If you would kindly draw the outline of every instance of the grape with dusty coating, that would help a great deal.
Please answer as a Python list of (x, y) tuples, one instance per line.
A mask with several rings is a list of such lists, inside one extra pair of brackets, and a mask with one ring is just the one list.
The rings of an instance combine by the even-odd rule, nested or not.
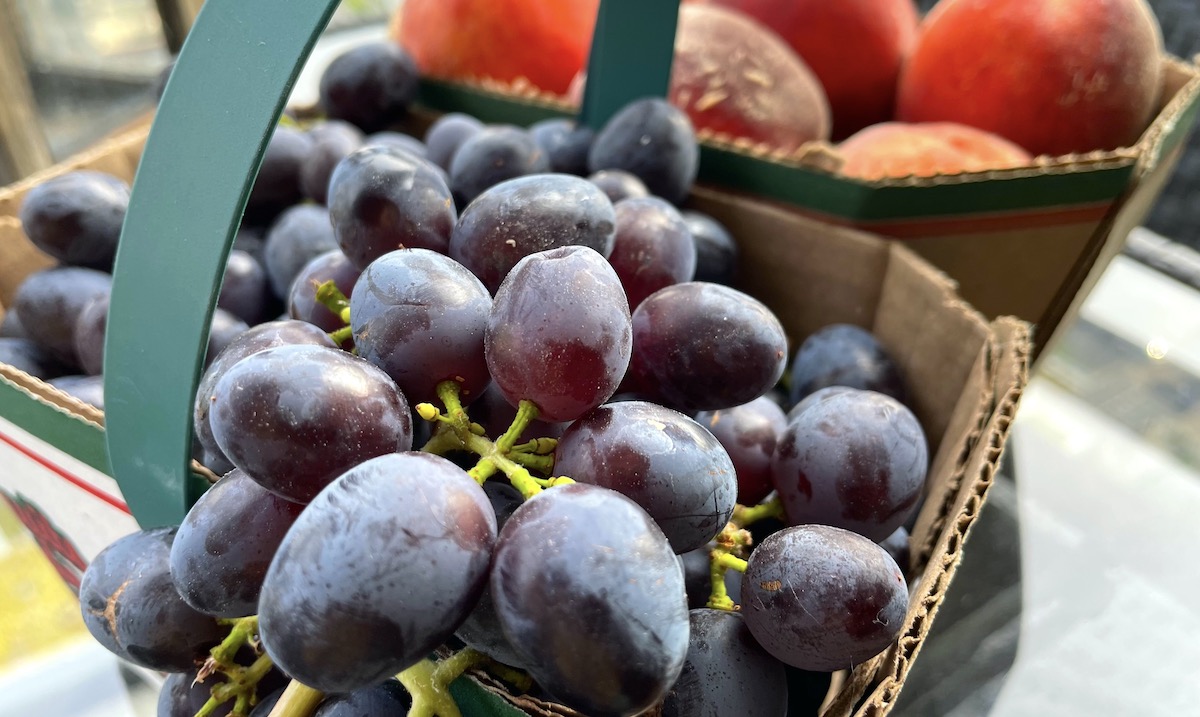
[(526, 131), (512, 126), (493, 126), (484, 128), (464, 141), (455, 153), (449, 168), (450, 186), (459, 205), (464, 207), (487, 189), (503, 181), (526, 175), (549, 172), (550, 166), (546, 154)]
[(818, 523), (840, 527), (862, 534), (873, 541), (881, 541), (903, 524), (915, 508), (923, 489), (928, 466), (928, 448), (922, 428), (913, 413), (893, 398), (877, 392), (853, 390), (826, 394), (791, 421), (781, 434), (771, 466), (772, 478), (782, 500), (790, 524)]
[(696, 250), (690, 233), (682, 217), (676, 209), (668, 203), (655, 197), (625, 199), (615, 204), (616, 224), (616, 235), (609, 261), (616, 271), (626, 292), (631, 310), (636, 308), (648, 295), (667, 286), (692, 280), (696, 264)]
[(428, 149), (422, 141), (413, 136), (398, 132), (388, 131), (382, 131), (367, 136), (364, 140), (364, 146), (382, 146), (407, 151), (423, 159), (428, 159)]
[(330, 180), (336, 166), (343, 158), (363, 145), (363, 133), (349, 123), (338, 120), (329, 120), (313, 127), (308, 133), (312, 146), (301, 168), (300, 178), (302, 190), (306, 196), (319, 204), (325, 204)]
[(301, 182), (301, 170), (312, 148), (312, 141), (309, 135), (292, 127), (276, 126), (269, 141), (247, 202), (246, 215), (257, 221), (269, 221), (286, 208), (298, 203), (304, 198)]
[(80, 605), (84, 623), (94, 638), (107, 649), (122, 658), (146, 668), (170, 672), (182, 672), (195, 667), (195, 661), (206, 657), (209, 650), (223, 639), (225, 631), (215, 620), (190, 608), (176, 592), (169, 573), (169, 553), (176, 529), (171, 527), (139, 531), (116, 541), (101, 551), (84, 572), (80, 585)]
[[(225, 676), (217, 671), (200, 683), (195, 682), (197, 675), (197, 670), (169, 674), (162, 684), (157, 703), (156, 717), (194, 717), (210, 698), (213, 686), (226, 682)], [(210, 713), (211, 717), (228, 717), (236, 702), (230, 700), (218, 706)]]
[(225, 372), (212, 391), (210, 421), (214, 437), (223, 454), (262, 486), (292, 501), (307, 502), (344, 471), (371, 458), (412, 448), (411, 414), (407, 401), (389, 377), (371, 363), (341, 350), (309, 345), (286, 345), (260, 351), (240, 360)]
[(747, 506), (758, 504), (774, 489), (771, 479), (771, 464), (779, 437), (787, 423), (782, 408), (765, 396), (744, 404), (727, 409), (701, 412), (696, 417), (697, 422), (709, 430), (724, 446), (736, 469), (738, 484), (738, 502)]
[(15, 338), (5, 337), (0, 339), (0, 363), (9, 365), (42, 380), (47, 380), (55, 378), (64, 374), (66, 370), (61, 364), (47, 354), (31, 340), (24, 338)]
[(576, 177), (558, 174), (523, 177), (503, 182), (485, 191), (464, 210), (450, 237), (449, 255), (472, 271), (493, 294), (505, 277), (522, 258), (541, 251), (569, 245), (587, 246), (607, 258), (611, 254), (615, 238), (616, 216), (612, 203), (592, 184)]
[(333, 332), (345, 326), (342, 318), (316, 299), (316, 289), (327, 281), (331, 281), (345, 297), (350, 297), (361, 273), (340, 250), (333, 250), (315, 258), (303, 267), (294, 280), (288, 295), (288, 314), (291, 318), (305, 321), (319, 327), (324, 331)]
[(418, 662), (449, 636), (476, 603), (483, 588), (496, 535), (495, 515), (481, 487), (464, 471), (443, 458), (425, 453), (396, 453), (369, 460), (346, 472), (310, 503), (284, 539), (268, 571), (259, 602), (260, 637), (267, 652), (283, 672), (323, 692), (347, 692), (369, 686)]
[(731, 234), (724, 226), (708, 215), (698, 212), (689, 210), (681, 212), (696, 247), (697, 256), (695, 280), (723, 284), (731, 287), (736, 279), (738, 256), (737, 245)]
[(689, 648), (682, 672), (663, 703), (662, 717), (782, 717), (788, 713), (788, 689), (784, 665), (765, 652), (753, 638), (739, 613), (703, 608), (692, 610), (689, 615), (690, 627)]
[(428, 149), (427, 158), (448, 172), (454, 156), (463, 143), (484, 128), (483, 123), (471, 116), (461, 113), (447, 113), (436, 120), (430, 125), (424, 136), (424, 142)]
[(177, 589), (185, 601), (200, 612), (222, 618), (242, 617), (256, 613), (259, 592), (269, 564), (284, 536), (303, 509), (303, 505), (289, 501), (266, 490), (236, 468), (216, 483), (191, 507), (180, 526), (171, 549), (170, 564), (171, 575)]
[(856, 533), (825, 525), (806, 525), (787, 528), (767, 538), (751, 552), (743, 582), (742, 613), (754, 638), (773, 657), (793, 667), (814, 671), (835, 671), (859, 665), (888, 647), (900, 632), (908, 609), (908, 590), (901, 570), (883, 548)]
[(627, 171), (614, 169), (596, 171), (586, 178), (601, 189), (614, 204), (622, 200), (630, 198), (649, 197), (651, 192), (642, 181), (635, 175)]
[(490, 585), (496, 608), (513, 647), (525, 658), (524, 666), (541, 686), (567, 705), (594, 717), (636, 714), (658, 702), (678, 677), (687, 651), (689, 630), (682, 571), (670, 545), (651, 518), (633, 502), (616, 492), (586, 484), (572, 484), (549, 489), (528, 500), (507, 522), (497, 542)]
[(410, 152), (384, 146), (368, 146), (351, 153), (337, 165), (330, 180), (329, 193), (329, 214), (338, 244), (352, 263), (360, 269), (381, 256), (401, 248), (428, 249), (445, 254), (458, 216), (449, 188), (431, 164)]
[(326, 68), (319, 81), (319, 104), (328, 117), (349, 122), (368, 132), (382, 129), (403, 118), (416, 95), (418, 84), (418, 70), (412, 57), (397, 44), (385, 40), (357, 46), (334, 58)]
[(495, 297), (485, 336), (485, 352), (488, 369), (499, 389), (512, 405), (526, 399), (535, 402), (544, 421), (570, 421), (606, 401), (615, 391), (630, 361), (631, 329), (628, 306), (617, 275), (601, 255), (588, 247), (570, 246), (533, 254), (521, 260), (505, 279)]
[(687, 412), (727, 408), (746, 403), (766, 393), (781, 377), (786, 366), (787, 344), (782, 325), (767, 307), (752, 297), (728, 287), (704, 282), (686, 282), (661, 289), (641, 303), (633, 313), (634, 349), (630, 369), (637, 388), (665, 405)]
[(826, 397), (841, 393), (857, 390), (849, 387), (841, 386), (832, 386), (820, 389), (810, 394), (790, 408), (786, 415), (787, 422), (790, 423), (798, 416), (810, 407), (821, 401)]
[(593, 172), (609, 169), (625, 170), (639, 177), (651, 193), (675, 204), (681, 203), (691, 191), (699, 167), (699, 150), (693, 127), (687, 115), (661, 98), (647, 98), (631, 102), (610, 118), (597, 135), (589, 152), (589, 169)]
[(109, 295), (111, 288), (111, 276), (97, 270), (75, 267), (59, 267), (36, 272), (28, 276), (18, 288), (12, 307), (29, 337), (56, 360), (70, 367), (78, 365), (74, 339), (75, 326), (80, 314), (92, 300)]
[(18, 213), (22, 228), (32, 243), (41, 250), (65, 264), (111, 271), (124, 218), (130, 197), (129, 185), (114, 176), (90, 170), (77, 170), (38, 183), (25, 195)]
[(588, 174), (588, 153), (595, 134), (593, 129), (584, 125), (578, 125), (574, 120), (566, 118), (550, 118), (530, 125), (529, 131), (534, 140), (546, 153), (549, 163), (549, 171), (580, 176)]
[(737, 480), (733, 463), (717, 439), (695, 421), (671, 409), (641, 401), (628, 401), (600, 406), (571, 424), (559, 440), (555, 455), (554, 472), (581, 482), (598, 485), (624, 494), (646, 510), (667, 537), (676, 553), (682, 553), (704, 546), (722, 530), (731, 518), (737, 496)]
[(396, 679), (389, 679), (379, 684), (362, 688), (346, 694), (332, 695), (326, 698), (313, 714), (313, 717), (400, 717), (408, 712), (411, 705), (411, 699), (405, 688)]
[(206, 364), (211, 361), (233, 342), (236, 338), (249, 329), (248, 324), (234, 315), (222, 309), (218, 308), (213, 311), (207, 343)]
[(794, 404), (820, 388), (839, 386), (876, 391), (886, 394), (902, 402), (906, 400), (905, 386), (898, 367), (878, 340), (870, 332), (851, 324), (833, 324), (814, 332), (801, 344), (791, 365), (791, 380), (790, 399)]
[(273, 291), (279, 298), (286, 299), (290, 286), (302, 268), (311, 260), (330, 251), (340, 249), (331, 223), (330, 214), (324, 207), (308, 204), (302, 204), (291, 208), (280, 215), (267, 234), (263, 250), (263, 263)]
[(351, 298), (351, 322), (358, 354), (385, 371), (413, 404), (437, 400), (437, 384), (450, 380), (457, 381), (463, 403), (469, 403), (479, 396), (491, 381), (484, 355), (484, 338), (493, 301), (485, 287), (464, 267), (448, 257), (425, 249), (406, 249), (388, 253), (371, 263), (361, 275)]
[(270, 310), (275, 308), (270, 300), (271, 290), (265, 269), (259, 261), (250, 254), (242, 250), (234, 249), (229, 252), (226, 264), (222, 285), (218, 296), (217, 307), (230, 313), (250, 325), (259, 323), (270, 314)]

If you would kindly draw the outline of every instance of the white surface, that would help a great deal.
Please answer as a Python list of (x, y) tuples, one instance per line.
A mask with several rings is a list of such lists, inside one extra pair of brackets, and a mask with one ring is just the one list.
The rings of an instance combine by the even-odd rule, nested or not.
[(0, 717), (141, 717), (131, 706), (124, 682), (118, 673), (118, 659), (89, 637), (75, 641), (44, 657), (28, 660), (0, 673)]

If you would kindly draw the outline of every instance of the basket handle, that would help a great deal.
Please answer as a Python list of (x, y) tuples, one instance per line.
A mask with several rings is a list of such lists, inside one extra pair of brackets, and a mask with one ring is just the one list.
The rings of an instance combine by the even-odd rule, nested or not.
[[(139, 165), (115, 263), (105, 355), (106, 437), (111, 471), (140, 526), (177, 525), (205, 487), (189, 477), (192, 408), (224, 266), (263, 155), (296, 77), (340, 0), (206, 0), (184, 45), (162, 97)], [(598, 15), (582, 119), (596, 127), (628, 101), (645, 96), (666, 96), (679, 0), (603, 0)]]

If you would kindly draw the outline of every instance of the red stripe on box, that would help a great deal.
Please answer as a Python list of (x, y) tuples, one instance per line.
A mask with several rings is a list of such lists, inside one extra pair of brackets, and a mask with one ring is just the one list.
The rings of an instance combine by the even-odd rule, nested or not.
[(63, 468), (49, 461), (10, 437), (0, 433), (0, 439), (46, 469), (51, 471), (70, 483), (128, 515), (132, 514), (128, 506), (122, 501), (113, 497)]

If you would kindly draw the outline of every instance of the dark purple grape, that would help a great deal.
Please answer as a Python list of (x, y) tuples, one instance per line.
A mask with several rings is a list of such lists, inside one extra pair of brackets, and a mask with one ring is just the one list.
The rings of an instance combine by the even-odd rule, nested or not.
[(696, 250), (689, 231), (679, 212), (668, 203), (655, 197), (624, 199), (615, 205), (616, 223), (616, 235), (609, 261), (616, 271), (626, 292), (631, 310), (636, 308), (646, 297), (667, 286), (692, 280), (696, 263)]
[[(470, 418), (481, 425), (485, 429), (486, 435), (495, 440), (506, 432), (516, 417), (517, 409), (510, 404), (496, 385), (492, 382), (479, 398), (470, 406)], [(549, 422), (534, 419), (518, 437), (515, 444), (520, 444), (539, 438), (556, 438), (562, 435), (570, 423), (564, 422)]]
[(340, 474), (370, 458), (412, 448), (411, 414), (407, 401), (387, 375), (367, 361), (341, 350), (309, 345), (286, 345), (260, 351), (243, 359), (227, 370), (212, 390), (210, 418), (213, 435), (223, 454), (262, 486), (288, 499), (306, 503)]
[(549, 171), (580, 176), (588, 174), (588, 153), (595, 136), (594, 130), (590, 127), (577, 125), (575, 121), (567, 118), (553, 118), (540, 121), (530, 126), (529, 133), (546, 154), (549, 162)]
[(313, 145), (301, 168), (301, 187), (305, 196), (320, 204), (326, 204), (330, 179), (338, 163), (345, 157), (362, 146), (363, 134), (351, 124), (338, 120), (329, 120), (313, 127), (308, 133)]
[(104, 343), (106, 330), (109, 296), (105, 294), (92, 300), (79, 314), (74, 331), (73, 340), (78, 363), (85, 373), (91, 375), (100, 375), (103, 371)]
[(285, 126), (276, 126), (269, 141), (260, 167), (247, 202), (246, 212), (249, 216), (267, 222), (288, 207), (298, 203), (304, 198), (301, 182), (301, 170), (312, 149), (312, 140), (305, 132)]
[(614, 204), (625, 199), (649, 197), (650, 193), (645, 184), (635, 174), (617, 169), (596, 171), (587, 177), (588, 181), (599, 187)]
[(217, 383), (227, 370), (242, 359), (259, 351), (278, 346), (293, 344), (315, 345), (336, 348), (332, 341), (324, 331), (306, 322), (294, 321), (277, 321), (258, 325), (241, 334), (213, 359), (202, 376), (198, 386), (193, 416), (195, 436), (205, 451), (228, 461), (221, 451), (212, 432), (210, 414), (213, 394)]
[(484, 338), (492, 305), (491, 296), (479, 280), (460, 264), (441, 254), (423, 249), (407, 249), (389, 253), (371, 263), (362, 274), (351, 297), (351, 322), (358, 354), (385, 371), (413, 404), (437, 400), (437, 384), (449, 380), (457, 381), (464, 404), (479, 396), (491, 381), (484, 355)]
[(690, 637), (687, 657), (680, 675), (664, 700), (662, 717), (726, 717), (733, 714), (742, 717), (786, 717), (788, 710), (788, 688), (784, 665), (765, 652), (755, 641), (739, 614), (722, 610), (702, 608), (690, 611)]
[(696, 178), (699, 162), (699, 150), (693, 126), (685, 113), (661, 98), (645, 98), (628, 104), (608, 121), (597, 135), (589, 152), (589, 169), (593, 172), (609, 169), (625, 170), (639, 177), (651, 193), (677, 205), (687, 197)]
[(908, 530), (903, 526), (898, 528), (884, 540), (880, 542), (880, 546), (895, 560), (902, 570), (907, 570), (910, 562), (910, 538)]
[(31, 340), (23, 338), (13, 338), (5, 337), (0, 339), (0, 364), (5, 364), (13, 367), (44, 381), (56, 378), (63, 375), (67, 369), (47, 354)]
[(275, 308), (268, 303), (271, 290), (265, 270), (259, 261), (245, 251), (235, 249), (230, 251), (226, 263), (223, 281), (216, 305), (250, 325), (257, 324), (269, 315), (268, 308)]
[(689, 630), (682, 572), (671, 547), (652, 519), (633, 502), (616, 492), (586, 484), (572, 484), (549, 489), (528, 500), (507, 522), (497, 542), (489, 586), (506, 635), (539, 685), (567, 705), (593, 717), (637, 714), (657, 703), (678, 677), (687, 651)]
[(782, 432), (772, 464), (772, 478), (783, 502), (789, 522), (793, 525), (815, 523), (830, 525), (860, 533), (873, 541), (881, 541), (904, 523), (920, 499), (928, 467), (927, 443), (921, 427), (914, 414), (893, 398), (876, 392), (852, 390), (824, 396), (793, 419)]
[(292, 283), (302, 268), (311, 260), (330, 251), (340, 249), (332, 226), (329, 212), (323, 207), (303, 203), (289, 209), (280, 215), (267, 234), (263, 250), (263, 263), (273, 292), (281, 299), (286, 299)]
[(79, 360), (75, 352), (74, 331), (80, 314), (92, 300), (109, 295), (111, 285), (111, 275), (96, 270), (76, 267), (59, 267), (36, 272), (27, 277), (18, 288), (12, 307), (29, 337), (56, 360), (68, 366), (77, 366)]
[(378, 41), (354, 47), (335, 58), (326, 68), (319, 82), (319, 104), (329, 118), (347, 121), (368, 132), (385, 128), (403, 118), (416, 95), (418, 86), (418, 68), (412, 57), (396, 43), (388, 41)]
[(448, 172), (453, 159), (462, 143), (483, 129), (485, 125), (477, 119), (463, 113), (449, 113), (440, 117), (430, 125), (424, 136), (424, 142), (428, 149), (427, 158)]
[(198, 462), (218, 476), (225, 476), (237, 468), (224, 455), (218, 452), (212, 453), (203, 449)]
[(284, 536), (303, 509), (303, 505), (291, 502), (266, 490), (239, 470), (234, 470), (214, 484), (190, 509), (179, 528), (170, 552), (170, 571), (176, 588), (186, 602), (200, 612), (222, 618), (243, 617), (257, 612), (258, 595), (269, 564)]
[(411, 699), (405, 688), (396, 679), (390, 679), (378, 684), (362, 688), (349, 693), (329, 696), (313, 713), (313, 717), (401, 717), (407, 714), (411, 704)]
[(805, 410), (815, 404), (827, 397), (841, 393), (860, 390), (843, 386), (831, 386), (820, 389), (810, 394), (797, 403), (787, 412), (786, 417), (787, 422), (790, 423)]
[(781, 377), (786, 366), (787, 344), (782, 324), (767, 307), (752, 297), (725, 286), (702, 282), (688, 282), (661, 289), (641, 303), (633, 313), (634, 351), (630, 367), (637, 388), (667, 405), (686, 412), (728, 408), (746, 403), (766, 393)]
[(28, 335), (21, 324), (20, 320), (15, 311), (6, 311), (0, 321), (0, 338), (15, 338), (28, 339)]
[(489, 188), (507, 180), (527, 175), (549, 172), (549, 162), (546, 154), (526, 131), (512, 126), (492, 126), (482, 129), (465, 140), (455, 153), (449, 168), (450, 187), (459, 206), (464, 207)]
[(728, 454), (714, 436), (687, 416), (655, 404), (639, 401), (630, 401), (600, 406), (571, 424), (559, 440), (555, 454), (554, 473), (623, 493), (644, 509), (657, 523), (677, 554), (703, 547), (716, 536), (730, 520), (737, 499), (737, 478)]
[(232, 249), (246, 252), (258, 260), (260, 264), (264, 264), (264, 250), (266, 229), (258, 226), (247, 226), (244, 222), (236, 233)]
[(875, 337), (869, 332), (859, 327), (847, 324), (833, 324), (812, 333), (800, 346), (791, 366), (791, 385), (790, 398), (794, 404), (815, 391), (829, 386), (841, 386), (875, 391), (886, 394), (901, 402), (905, 401), (906, 393), (903, 380), (898, 367)]
[(738, 250), (735, 240), (727, 229), (710, 216), (694, 211), (683, 211), (682, 215), (692, 236), (697, 254), (695, 280), (723, 284), (731, 287), (736, 281), (738, 257)]
[(744, 505), (757, 505), (774, 489), (771, 479), (771, 463), (778, 439), (787, 423), (782, 409), (767, 397), (760, 397), (746, 404), (727, 409), (702, 412), (696, 416), (696, 421), (709, 430), (724, 446), (736, 469), (738, 485), (738, 502)]
[(25, 195), (18, 213), (22, 228), (32, 243), (44, 252), (65, 264), (111, 271), (130, 194), (128, 185), (116, 177), (100, 172), (85, 170), (77, 170), (38, 183)]
[(98, 375), (72, 375), (58, 377), (47, 380), (48, 384), (69, 395), (102, 411), (104, 410), (103, 386), (104, 382), (103, 377)]
[(558, 174), (523, 177), (502, 182), (484, 192), (464, 210), (450, 237), (449, 255), (472, 271), (492, 293), (496, 292), (504, 278), (522, 258), (541, 251), (571, 245), (586, 246), (607, 257), (612, 253), (616, 226), (616, 216), (613, 206), (595, 186), (579, 178)]
[(770, 536), (751, 552), (743, 584), (742, 613), (754, 638), (770, 654), (784, 663), (804, 670), (828, 672), (853, 668), (886, 649), (901, 631), (908, 608), (908, 590), (902, 572), (885, 550), (858, 534), (830, 526), (806, 525), (787, 528)]
[(236, 316), (222, 309), (218, 308), (213, 311), (207, 345), (206, 361), (210, 362), (234, 341), (239, 336), (247, 331), (249, 327), (247, 323)]
[(457, 216), (450, 190), (431, 164), (410, 152), (382, 146), (365, 147), (350, 154), (338, 164), (330, 181), (329, 194), (329, 214), (338, 244), (353, 264), (361, 269), (384, 254), (403, 248), (421, 248), (446, 253)]
[(178, 595), (171, 580), (169, 570), (169, 553), (176, 529), (172, 527), (139, 531), (116, 541), (101, 551), (84, 572), (80, 585), (79, 595), (83, 621), (94, 638), (107, 649), (122, 658), (146, 668), (168, 672), (182, 672), (190, 669), (224, 638), (225, 631), (215, 620), (192, 609)]
[(269, 717), (275, 706), (283, 694), (283, 689), (269, 694), (261, 699), (250, 712), (249, 717)]
[(342, 318), (316, 300), (316, 289), (325, 282), (332, 281), (342, 294), (348, 297), (352, 294), (361, 273), (340, 250), (333, 250), (315, 258), (303, 267), (292, 284), (288, 298), (288, 313), (291, 318), (305, 321), (319, 327), (324, 331), (333, 332), (345, 326)]
[(425, 453), (398, 453), (378, 457), (350, 469), (315, 498), (288, 532), (268, 571), (259, 602), (260, 634), (264, 647), (282, 671), (323, 692), (347, 692), (369, 686), (416, 663), (449, 636), (476, 603), (483, 588), (496, 535), (495, 515), (481, 487), (466, 473), (443, 458)]
[[(207, 677), (204, 682), (196, 682), (197, 670), (193, 669), (186, 672), (179, 672), (168, 675), (161, 688), (157, 704), (157, 717), (194, 717), (210, 698), (213, 686), (226, 682), (225, 676), (218, 672)], [(209, 714), (213, 717), (225, 717), (230, 714), (236, 703), (233, 699), (219, 705)]]
[(371, 146), (380, 146), (407, 151), (423, 159), (428, 159), (428, 149), (422, 141), (412, 136), (398, 132), (384, 131), (369, 135), (364, 140), (364, 147)]
[(627, 303), (616, 274), (601, 255), (588, 247), (570, 246), (533, 254), (521, 260), (507, 277), (496, 294), (485, 337), (487, 367), (496, 384), (511, 405), (527, 399), (535, 403), (543, 421), (570, 421), (606, 401), (615, 391), (628, 366), (631, 346), (631, 327)]

